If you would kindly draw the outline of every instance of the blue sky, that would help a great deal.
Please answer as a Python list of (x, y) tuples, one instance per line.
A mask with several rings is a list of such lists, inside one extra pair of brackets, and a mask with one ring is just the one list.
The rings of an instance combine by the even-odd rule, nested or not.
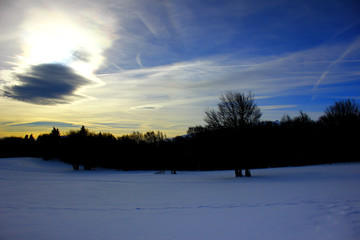
[(34, 133), (49, 132), (54, 125), (64, 132), (84, 125), (95, 131), (108, 131), (118, 135), (135, 131), (160, 130), (171, 136), (184, 134), (189, 126), (203, 124), (204, 108), (215, 107), (222, 92), (230, 90), (253, 93), (263, 113), (262, 120), (278, 120), (285, 114), (297, 115), (301, 109), (316, 120), (328, 106), (340, 98), (360, 98), (360, 3), (354, 0), (320, 1), (257, 1), (251, 0), (223, 1), (130, 1), (112, 0), (100, 1), (91, 0), (69, 1), (17, 0), (1, 2), (0, 53), (0, 136), (19, 135)]

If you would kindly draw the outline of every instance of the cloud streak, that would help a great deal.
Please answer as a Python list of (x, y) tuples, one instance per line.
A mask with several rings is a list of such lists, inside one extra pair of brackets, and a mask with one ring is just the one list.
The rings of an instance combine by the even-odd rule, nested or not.
[[(329, 64), (326, 69), (321, 75), (315, 84), (312, 90), (314, 94), (315, 94), (321, 84), (330, 72), (333, 67), (337, 64), (344, 60), (344, 58), (352, 52), (360, 49), (360, 36), (357, 38), (347, 46), (347, 47), (337, 59)], [(314, 95), (313, 95), (313, 100), (315, 97), (315, 95)]]
[(145, 105), (141, 106), (131, 107), (131, 109), (136, 110), (156, 110), (161, 108), (163, 106), (153, 105)]
[(314, 84), (319, 84), (319, 75), (324, 75), (327, 71), (326, 69), (337, 64), (338, 66), (332, 77), (328, 79), (327, 85), (331, 85), (346, 81), (352, 82), (360, 72), (346, 66), (359, 62), (359, 59), (344, 59), (350, 52), (356, 49), (356, 45), (354, 44), (343, 52), (343, 45), (337, 45), (323, 46), (290, 54), (277, 56), (245, 58), (247, 60), (234, 59), (230, 56), (216, 56), (184, 62), (180, 62), (172, 64), (154, 67), (123, 71), (119, 73), (101, 75), (97, 76), (105, 81), (110, 81), (117, 85), (122, 87), (124, 91), (128, 93), (132, 91), (140, 93), (144, 96), (167, 94), (175, 98), (180, 96), (183, 98), (209, 96), (213, 95), (217, 96), (219, 92), (234, 89), (241, 91), (252, 91), (258, 96), (268, 96), (290, 95), (296, 93), (310, 93), (313, 88)]
[[(180, 121), (187, 122), (191, 125), (202, 124), (203, 113), (205, 108), (215, 106), (218, 102), (219, 94), (230, 89), (243, 92), (252, 91), (257, 98), (258, 103), (264, 113), (263, 119), (279, 120), (284, 113), (297, 114), (300, 109), (306, 111), (311, 108), (309, 114), (316, 119), (323, 109), (319, 101), (312, 101), (312, 89), (319, 77), (334, 60), (338, 60), (335, 68), (321, 89), (320, 94), (338, 94), (337, 84), (347, 83), (350, 89), (360, 74), (360, 71), (351, 66), (358, 64), (359, 60), (355, 49), (344, 58), (337, 59), (343, 53), (347, 46), (343, 44), (329, 44), (313, 48), (286, 54), (267, 56), (250, 56), (242, 55), (243, 58), (234, 58), (233, 54), (225, 55), (220, 55), (159, 66), (122, 71), (117, 73), (98, 75), (98, 77), (107, 84), (97, 89), (89, 89), (87, 93), (97, 99), (104, 99), (103, 92), (106, 92), (106, 106), (112, 106), (112, 109), (122, 109), (127, 117), (136, 119), (142, 125), (155, 120), (165, 126), (170, 125), (178, 127), (182, 126)], [(301, 102), (295, 101), (294, 98), (302, 98)], [(178, 116), (177, 119), (171, 119), (171, 115)], [(147, 109), (155, 111), (138, 111)], [(161, 106), (161, 108), (156, 108), (152, 106)]]

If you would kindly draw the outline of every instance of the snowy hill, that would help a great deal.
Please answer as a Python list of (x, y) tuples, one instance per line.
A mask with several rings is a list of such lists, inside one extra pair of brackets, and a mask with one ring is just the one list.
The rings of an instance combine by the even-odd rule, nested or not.
[(34, 158), (18, 158), (14, 159), (0, 159), (0, 239), (45, 239), (132, 239), (207, 239), (302, 239), (357, 239), (360, 234), (360, 163), (324, 165), (290, 168), (262, 169), (252, 170), (253, 178), (235, 178), (232, 171), (194, 172), (180, 172), (176, 175), (160, 175), (153, 172), (126, 172), (106, 170), (88, 171), (71, 171), (72, 167), (61, 162), (51, 161), (47, 162)]

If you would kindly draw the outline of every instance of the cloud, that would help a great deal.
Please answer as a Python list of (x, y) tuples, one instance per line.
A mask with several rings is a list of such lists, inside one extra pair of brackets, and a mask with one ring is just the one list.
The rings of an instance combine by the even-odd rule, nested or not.
[(266, 106), (258, 106), (263, 110), (268, 110), (279, 109), (294, 108), (298, 106), (296, 105), (270, 105)]
[(34, 0), (30, 1), (21, 0), (16, 4), (5, 4), (6, 8), (13, 13), (2, 15), (0, 19), (6, 20), (1, 22), (11, 23), (11, 28), (1, 29), (0, 43), (2, 43), (0, 49), (0, 96), (40, 105), (49, 105), (69, 103), (84, 96), (77, 91), (93, 82), (92, 86), (99, 86), (103, 84), (94, 74), (106, 60), (105, 51), (111, 47), (118, 37), (117, 19), (114, 14), (109, 8), (109, 1), (100, 4), (95, 1), (86, 1), (82, 0), (75, 2), (62, 1), (50, 2), (42, 0)]
[[(320, 101), (312, 102), (312, 88), (321, 75), (333, 61), (337, 61), (336, 67), (332, 68), (332, 72), (328, 76), (319, 92), (323, 95), (338, 93), (337, 84), (348, 83), (343, 87), (343, 91), (351, 91), (351, 84), (355, 83), (360, 73), (359, 69), (352, 67), (359, 62), (355, 49), (343, 58), (337, 59), (347, 49), (347, 44), (326, 44), (318, 47), (290, 53), (268, 56), (252, 56), (242, 55), (242, 58), (237, 58), (232, 55), (217, 55), (153, 67), (148, 67), (130, 70), (123, 70), (118, 73), (105, 74), (96, 76), (106, 83), (102, 88), (90, 89), (86, 93), (98, 99), (106, 98), (108, 107), (112, 103), (123, 110), (145, 109), (144, 105), (153, 110), (152, 106), (163, 106), (156, 111), (156, 117), (167, 114), (171, 111), (180, 112), (194, 123), (198, 118), (200, 122), (204, 108), (217, 105), (219, 94), (223, 91), (231, 90), (245, 92), (251, 91), (257, 99), (259, 104), (266, 113), (265, 118), (275, 111), (281, 115), (288, 109), (300, 107), (306, 111), (307, 104), (311, 104), (309, 108)], [(152, 120), (155, 111), (141, 111), (141, 117), (147, 116)], [(140, 111), (130, 111), (135, 117), (140, 116)], [(294, 98), (303, 98), (300, 102), (294, 101)]]
[(141, 68), (143, 68), (143, 65), (141, 59), (141, 52), (139, 52), (136, 57), (136, 61)]
[(30, 67), (30, 69), (24, 73), (13, 73), (12, 77), (14, 82), (18, 82), (17, 84), (9, 86), (10, 85), (4, 87), (2, 95), (9, 98), (30, 103), (44, 105), (50, 105), (68, 103), (72, 101), (73, 99), (83, 97), (76, 93), (80, 88), (91, 83), (91, 81), (77, 74), (69, 67), (59, 64), (41, 64)]
[(116, 129), (134, 129), (139, 128), (140, 124), (132, 122), (120, 123), (105, 123), (103, 122), (99, 123), (95, 123), (91, 125), (96, 127), (101, 128), (108, 130), (109, 128)]
[[(319, 86), (324, 80), (330, 72), (333, 67), (344, 60), (344, 58), (352, 52), (360, 49), (360, 36), (350, 43), (338, 58), (334, 61), (330, 62), (326, 69), (321, 75), (315, 84), (312, 91), (313, 91), (313, 94), (318, 90)], [(315, 95), (313, 95), (313, 100), (315, 97)]]
[(141, 106), (131, 107), (131, 109), (136, 110), (156, 110), (162, 108), (162, 106), (154, 105), (143, 105)]
[(17, 127), (22, 126), (26, 126), (43, 127), (47, 127), (52, 128), (50, 127), (66, 128), (75, 127), (79, 127), (81, 126), (76, 124), (64, 122), (59, 122), (53, 121), (55, 122), (41, 121), (34, 121), (36, 122), (18, 123), (11, 123), (6, 125), (8, 125)]
[(90, 56), (90, 54), (84, 50), (75, 50), (74, 52), (73, 50), (72, 56), (74, 60), (78, 61), (89, 62)]

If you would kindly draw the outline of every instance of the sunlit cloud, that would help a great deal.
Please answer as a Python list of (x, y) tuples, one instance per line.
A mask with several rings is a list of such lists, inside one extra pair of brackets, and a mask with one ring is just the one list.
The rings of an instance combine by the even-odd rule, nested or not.
[(21, 53), (13, 58), (11, 70), (2, 71), (1, 76), (3, 83), (4, 96), (23, 101), (39, 104), (53, 104), (68, 103), (76, 99), (74, 96), (84, 95), (77, 92), (86, 86), (98, 86), (103, 83), (93, 74), (104, 63), (104, 51), (110, 47), (113, 42), (117, 38), (115, 30), (115, 20), (108, 15), (104, 18), (101, 11), (93, 9), (72, 10), (67, 8), (46, 8), (32, 7), (25, 12), (23, 21), (19, 27), (18, 37)]

